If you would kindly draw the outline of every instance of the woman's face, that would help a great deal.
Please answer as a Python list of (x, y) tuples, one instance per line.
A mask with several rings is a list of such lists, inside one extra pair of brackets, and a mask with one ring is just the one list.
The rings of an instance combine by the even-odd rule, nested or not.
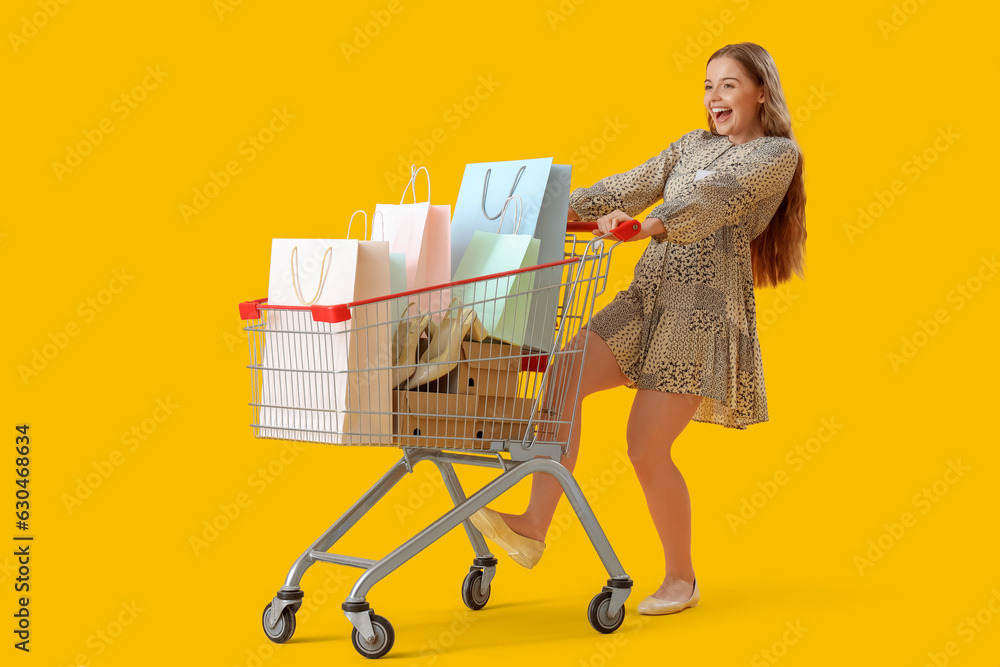
[(706, 73), (704, 104), (713, 117), (717, 132), (722, 135), (728, 135), (732, 140), (747, 141), (761, 135), (763, 130), (758, 118), (758, 108), (764, 99), (763, 86), (759, 86), (745, 75), (736, 60), (723, 56), (712, 60), (707, 66)]

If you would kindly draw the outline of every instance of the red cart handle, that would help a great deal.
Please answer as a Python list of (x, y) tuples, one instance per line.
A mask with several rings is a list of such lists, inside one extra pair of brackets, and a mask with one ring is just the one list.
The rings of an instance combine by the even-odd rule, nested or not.
[[(642, 229), (640, 221), (633, 219), (621, 222), (609, 233), (623, 241), (627, 241), (639, 233)], [(567, 221), (567, 232), (592, 232), (598, 228), (597, 221)]]

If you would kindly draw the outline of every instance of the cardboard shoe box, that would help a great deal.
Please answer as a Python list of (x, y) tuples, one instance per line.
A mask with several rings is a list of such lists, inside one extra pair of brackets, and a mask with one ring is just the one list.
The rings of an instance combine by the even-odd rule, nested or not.
[[(533, 403), (533, 399), (523, 398), (510, 398), (490, 396), (480, 396), (477, 411), (480, 426), (486, 439), (501, 440), (522, 440), (527, 432), (528, 421), (532, 416), (531, 410)], [(534, 423), (538, 423), (538, 413), (535, 412)]]
[(462, 345), (463, 361), (458, 365), (457, 381), (458, 391), (468, 392), (490, 397), (517, 397), (519, 388), (520, 350), (518, 346), (502, 343), (487, 343), (463, 341)]
[(393, 392), (397, 412), (394, 430), (394, 444), (405, 446), (417, 446), (456, 449), (489, 449), (489, 443), (486, 439), (478, 417), (479, 395), (472, 393), (463, 394), (397, 390)]
[(426, 416), (435, 416), (445, 418), (451, 418), (476, 415), (479, 401), (478, 396), (474, 394), (465, 394), (419, 391), (415, 390), (411, 391), (394, 390), (395, 403), (398, 407), (398, 412)]
[(514, 372), (520, 370), (522, 350), (519, 346), (503, 343), (494, 343), (470, 341), (462, 341), (462, 347), (463, 359), (478, 367), (501, 371)]
[(482, 368), (461, 362), (458, 367), (457, 382), (459, 390), (477, 394), (483, 397), (517, 397), (519, 390), (519, 375), (515, 372), (498, 371)]

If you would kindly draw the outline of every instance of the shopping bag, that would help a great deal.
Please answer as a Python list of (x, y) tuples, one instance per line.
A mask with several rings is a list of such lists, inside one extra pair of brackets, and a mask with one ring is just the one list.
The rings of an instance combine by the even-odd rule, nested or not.
[[(538, 264), (564, 260), (567, 212), (570, 191), (571, 165), (552, 165), (552, 158), (533, 159), (497, 162), (471, 163), (466, 165), (453, 217), (451, 232), (452, 268), (457, 268), (476, 231), (493, 233), (502, 207), (510, 196), (519, 195), (523, 203), (520, 233), (532, 236), (539, 240)], [(525, 338), (526, 346), (549, 352), (553, 344), (561, 271), (549, 270), (538, 274), (535, 279), (536, 296), (532, 301)]]
[[(389, 293), (394, 294), (400, 293), (408, 290), (407, 279), (406, 256), (404, 252), (392, 252), (390, 242), (389, 263)], [(391, 320), (398, 321), (402, 316), (408, 304), (406, 296), (392, 300), (389, 305)], [(376, 237), (376, 231), (379, 227), (379, 223), (384, 224), (384, 213), (380, 210), (376, 210), (372, 218), (372, 237)], [(379, 222), (375, 222), (377, 214)]]
[[(384, 240), (388, 242), (391, 253), (404, 253), (406, 261), (406, 290), (420, 289), (450, 282), (452, 273), (451, 242), (451, 205), (431, 205), (431, 185), (428, 169), (411, 167), (411, 178), (404, 189), (399, 205), (376, 204), (375, 214), (382, 214), (384, 222), (380, 227), (373, 226), (372, 240)], [(439, 291), (422, 294), (416, 299), (422, 311), (435, 311), (433, 316), (436, 321), (442, 318), (449, 299)], [(421, 170), (427, 176), (427, 201), (417, 203), (416, 198), (416, 179)], [(407, 190), (411, 191), (413, 203), (404, 203)]]
[[(526, 268), (538, 264), (540, 240), (530, 235), (520, 233), (520, 196), (514, 195), (505, 202), (500, 217), (500, 226), (495, 233), (475, 230), (453, 278), (457, 281)], [(463, 303), (474, 308), (486, 331), (490, 337), (516, 345), (523, 345), (530, 324), (532, 297), (531, 293), (536, 281), (536, 271), (472, 282), (463, 286)], [(511, 202), (515, 202), (515, 213), (512, 233), (502, 233), (507, 209)]]
[[(310, 309), (265, 309), (259, 419), (262, 436), (338, 444), (391, 444), (392, 434), (388, 336), (389, 306), (386, 301), (351, 308), (351, 319), (341, 323), (315, 322)], [(383, 296), (389, 292), (389, 243), (338, 239), (276, 239), (272, 241), (271, 276), (268, 292), (268, 304), (301, 306), (341, 304)]]
[[(347, 239), (298, 239), (276, 238), (272, 240), (270, 271), (268, 286), (268, 305), (306, 306), (317, 304), (329, 305), (354, 301), (354, 279), (357, 263), (359, 241)], [(352, 276), (348, 280), (341, 276)]]

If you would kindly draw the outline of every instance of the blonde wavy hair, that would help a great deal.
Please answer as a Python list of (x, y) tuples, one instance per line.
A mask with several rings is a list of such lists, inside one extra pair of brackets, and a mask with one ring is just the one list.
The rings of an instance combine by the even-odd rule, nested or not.
[[(804, 279), (805, 246), (807, 235), (804, 212), (806, 200), (803, 177), (803, 155), (791, 127), (791, 119), (775, 63), (767, 51), (756, 43), (742, 42), (723, 46), (710, 56), (706, 64), (719, 57), (729, 57), (735, 60), (749, 79), (764, 87), (765, 100), (759, 107), (759, 116), (766, 135), (787, 137), (794, 141), (798, 150), (798, 164), (785, 196), (765, 230), (750, 243), (754, 287), (774, 287), (791, 279), (793, 272)], [(718, 134), (712, 115), (707, 111), (708, 123), (712, 134)]]

